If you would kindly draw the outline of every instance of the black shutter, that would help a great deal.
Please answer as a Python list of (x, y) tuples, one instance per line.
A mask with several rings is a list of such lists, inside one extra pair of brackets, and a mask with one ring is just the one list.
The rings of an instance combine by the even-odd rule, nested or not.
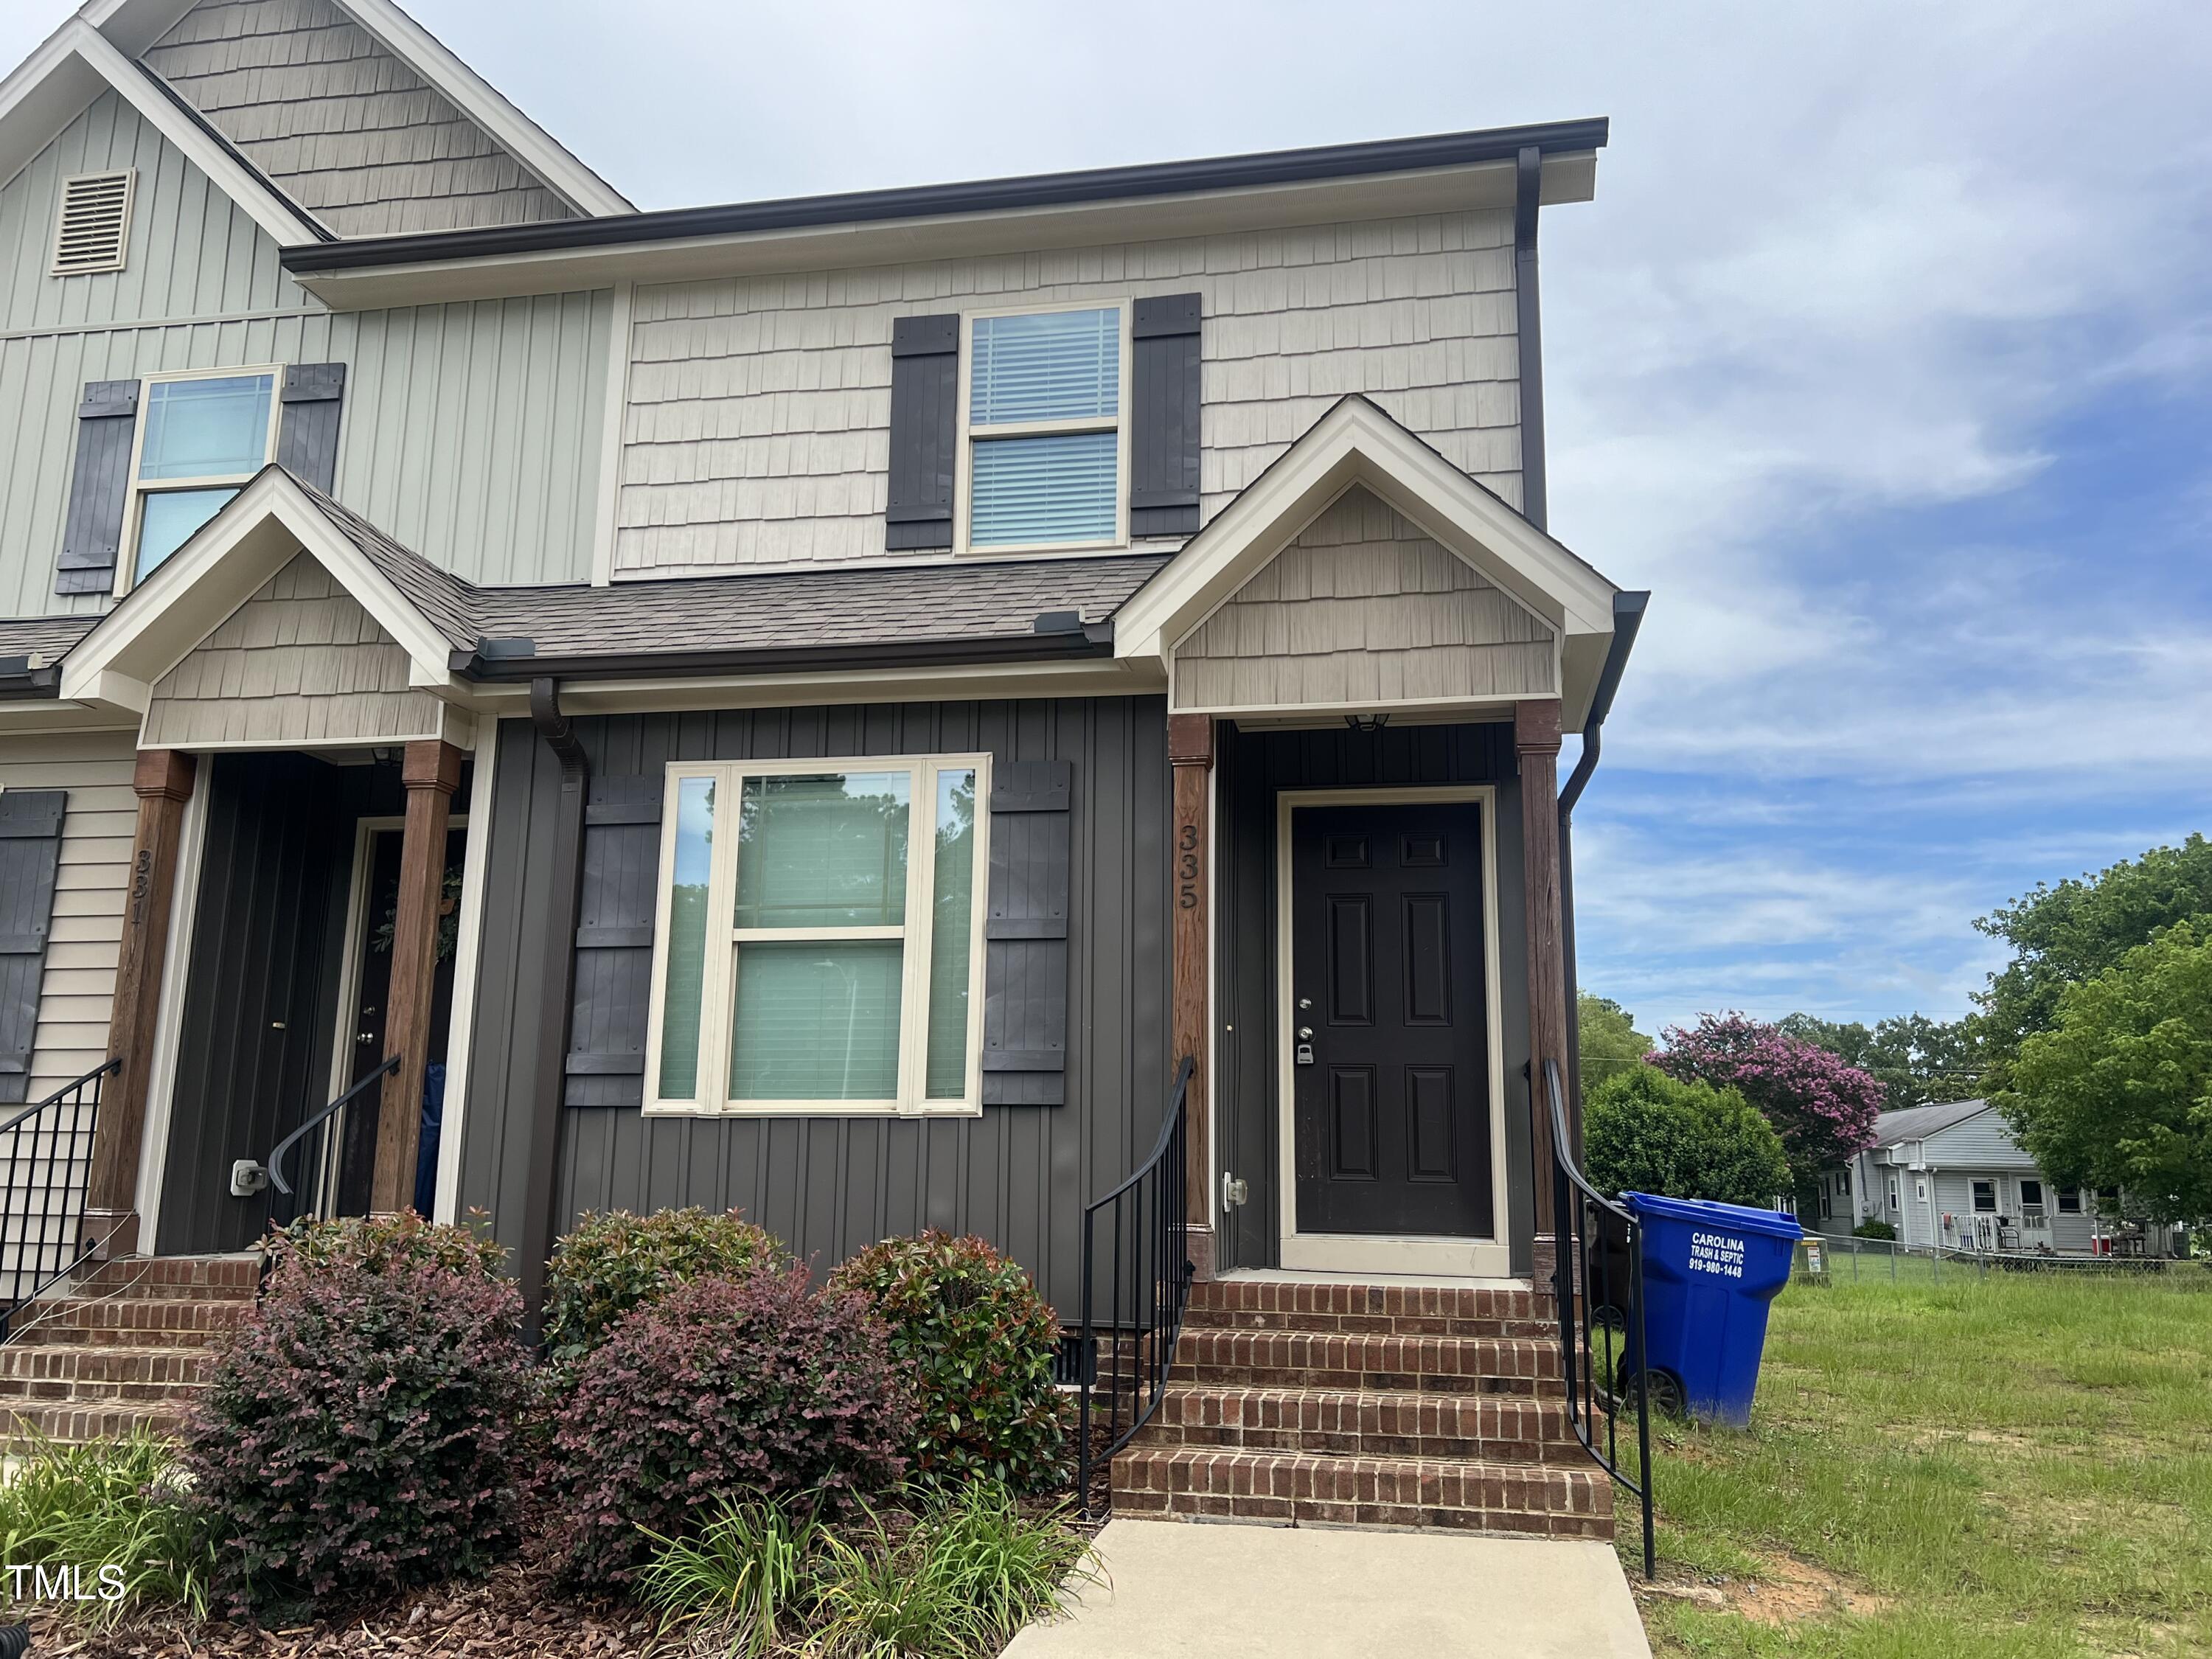
[(286, 372), (282, 394), (283, 406), (276, 459), (283, 468), (327, 495), (334, 489), (339, 423), (347, 368), (343, 363), (292, 365)]
[(80, 408), (76, 458), (56, 583), (57, 593), (108, 592), (113, 587), (129, 495), (129, 471), (139, 394), (138, 380), (88, 382)]
[(1133, 538), (1193, 534), (1200, 528), (1200, 295), (1191, 294), (1138, 300), (1133, 310), (1133, 381), (1131, 410), (1130, 532)]
[(41, 978), (53, 904), (66, 792), (59, 790), (0, 790), (0, 1103), (14, 1103), (26, 1101), (32, 1048), (35, 1036)]
[(663, 791), (658, 777), (593, 778), (586, 807), (569, 1050), (565, 1060), (564, 1104), (577, 1107), (639, 1107), (642, 1103)]
[(953, 544), (953, 479), (958, 453), (957, 395), (960, 319), (955, 314), (896, 318), (893, 323), (892, 375), (886, 549), (892, 550), (950, 549)]
[(1066, 1103), (1073, 766), (1066, 761), (1009, 763), (996, 769), (991, 799), (981, 1103), (985, 1105), (1059, 1105)]

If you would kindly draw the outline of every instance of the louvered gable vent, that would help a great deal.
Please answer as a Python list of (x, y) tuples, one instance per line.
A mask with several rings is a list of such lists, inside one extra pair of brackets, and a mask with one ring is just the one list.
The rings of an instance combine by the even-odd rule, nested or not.
[(52, 271), (56, 276), (119, 270), (124, 265), (135, 178), (134, 170), (125, 170), (68, 178), (64, 184)]

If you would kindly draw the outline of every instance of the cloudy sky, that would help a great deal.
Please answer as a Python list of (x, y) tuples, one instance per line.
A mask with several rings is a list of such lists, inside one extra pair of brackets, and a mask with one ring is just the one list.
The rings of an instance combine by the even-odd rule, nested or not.
[[(408, 0), (419, 19), (642, 206), (657, 207), (1182, 157), (1600, 114), (1613, 118), (1595, 203), (1547, 211), (1542, 229), (1554, 531), (1620, 583), (1655, 590), (1650, 617), (1577, 826), (1583, 979), (1653, 1024), (1721, 1006), (1853, 1018), (1960, 1012), (1997, 956), (1970, 919), (2029, 888), (2212, 824), (2212, 9), (2199, 1), (1836, 5), (1389, 3), (732, 4), (702, 0)], [(21, 0), (0, 15), (0, 58), (18, 58), (63, 13)]]

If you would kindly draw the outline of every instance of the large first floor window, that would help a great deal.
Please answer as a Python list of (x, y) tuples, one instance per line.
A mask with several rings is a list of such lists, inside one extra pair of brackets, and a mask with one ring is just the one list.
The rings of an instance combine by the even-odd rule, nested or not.
[(976, 1109), (981, 964), (982, 834), (989, 757), (976, 756), (672, 764), (668, 768), (648, 1068), (648, 1109), (666, 1111), (930, 1111)]
[(278, 410), (275, 370), (150, 379), (145, 386), (134, 477), (134, 544), (130, 566), (133, 582), (142, 580), (208, 522), (274, 456)]

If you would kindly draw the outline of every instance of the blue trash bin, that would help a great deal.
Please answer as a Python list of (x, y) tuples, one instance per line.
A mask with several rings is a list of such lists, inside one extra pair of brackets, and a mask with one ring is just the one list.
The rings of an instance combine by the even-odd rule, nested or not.
[(1662, 1401), (1670, 1382), (1689, 1415), (1736, 1426), (1748, 1424), (1763, 1350), (1770, 1303), (1786, 1284), (1802, 1228), (1792, 1215), (1728, 1204), (1626, 1193), (1622, 1200), (1639, 1218), (1644, 1231), (1644, 1318), (1651, 1393)]

